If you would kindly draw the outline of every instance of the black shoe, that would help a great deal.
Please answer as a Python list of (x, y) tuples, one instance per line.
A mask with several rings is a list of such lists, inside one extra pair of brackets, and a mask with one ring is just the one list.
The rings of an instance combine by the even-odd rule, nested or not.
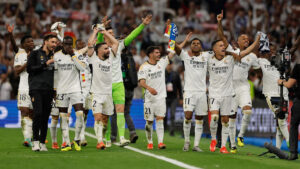
[(288, 159), (289, 160), (294, 160), (298, 159), (298, 154), (296, 153), (291, 153)]
[(138, 135), (135, 133), (134, 133), (130, 135), (130, 142), (132, 143), (136, 143), (136, 142), (138, 139)]

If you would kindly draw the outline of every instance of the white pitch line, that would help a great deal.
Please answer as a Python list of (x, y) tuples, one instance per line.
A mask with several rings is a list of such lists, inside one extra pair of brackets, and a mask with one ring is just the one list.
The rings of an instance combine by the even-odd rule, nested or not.
[[(140, 149), (129, 146), (124, 146), (124, 148), (134, 151), (141, 154), (155, 158), (160, 160), (165, 161), (172, 164), (183, 168), (190, 169), (201, 169), (203, 168), (196, 167), (179, 161), (174, 159), (169, 158), (164, 156), (158, 155), (141, 150)], [(97, 139), (98, 138), (94, 135), (90, 133), (86, 132), (85, 131), (85, 135), (90, 137), (93, 138)], [(75, 131), (73, 128), (70, 128), (70, 130)]]

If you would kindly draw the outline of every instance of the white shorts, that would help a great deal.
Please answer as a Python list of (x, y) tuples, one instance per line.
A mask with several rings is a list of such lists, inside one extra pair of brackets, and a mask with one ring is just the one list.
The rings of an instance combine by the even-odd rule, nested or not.
[(204, 92), (194, 92), (186, 91), (188, 92), (184, 92), (184, 96), (183, 105), (184, 112), (188, 111), (195, 112), (195, 115), (202, 116), (204, 116), (208, 114), (207, 97), (206, 93)]
[(113, 115), (114, 112), (113, 111), (114, 109), (112, 95), (104, 95), (95, 93), (93, 94), (92, 95), (92, 108), (93, 114), (99, 113), (110, 116)]
[(57, 94), (56, 99), (56, 107), (61, 108), (68, 108), (70, 103), (72, 105), (79, 104), (83, 104), (83, 96), (81, 92), (77, 92), (75, 93), (61, 94)]
[(245, 88), (237, 88), (239, 89), (235, 89), (235, 94), (236, 94), (234, 98), (233, 109), (236, 112), (238, 108), (238, 107), (242, 108), (246, 106), (248, 106), (252, 107), (252, 102), (250, 94), (250, 90)]
[(31, 98), (28, 92), (24, 91), (26, 92), (22, 91), (19, 91), (18, 93), (17, 100), (18, 98), (17, 105), (19, 107), (25, 107), (31, 109), (33, 109), (32, 105)]
[(144, 119), (147, 121), (154, 121), (154, 118), (157, 116), (161, 117), (165, 117), (166, 113), (166, 99), (164, 98), (151, 102), (145, 102), (144, 105)]
[(232, 96), (222, 96), (224, 97), (210, 98), (210, 111), (219, 111), (221, 116), (225, 116), (234, 115), (235, 113), (236, 112), (232, 109), (233, 105), (233, 101), (234, 97)]
[(55, 100), (53, 98), (52, 104), (51, 115), (54, 116), (59, 116), (59, 110), (56, 106)]

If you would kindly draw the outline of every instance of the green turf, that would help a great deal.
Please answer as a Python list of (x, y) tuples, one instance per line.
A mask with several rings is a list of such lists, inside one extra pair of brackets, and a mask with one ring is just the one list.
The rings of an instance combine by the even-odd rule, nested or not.
[[(160, 168), (180, 168), (172, 164), (150, 157), (138, 153), (133, 151), (118, 147), (114, 145), (112, 147), (105, 150), (96, 150), (96, 139), (87, 136), (88, 146), (83, 148), (81, 152), (72, 151), (68, 152), (61, 152), (58, 150), (51, 150), (50, 132), (48, 135), (48, 140), (50, 141), (47, 145), (49, 152), (32, 152), (30, 148), (22, 147), (22, 137), (20, 129), (8, 129), (0, 128), (0, 169), (21, 169), (26, 168), (35, 169), (59, 168), (66, 169), (79, 169), (118, 168), (142, 169), (147, 168), (151, 169)], [(211, 168), (234, 169), (261, 168), (280, 169), (278, 168), (295, 169), (300, 169), (300, 160), (290, 161), (268, 158), (271, 156), (259, 157), (257, 155), (265, 151), (265, 149), (253, 146), (247, 145), (243, 148), (239, 148), (237, 154), (220, 154), (219, 152), (209, 153), (209, 139), (201, 139), (200, 148), (205, 151), (200, 153), (190, 151), (188, 152), (182, 152), (183, 140), (179, 134), (173, 138), (166, 133), (165, 138), (167, 149), (158, 151), (157, 146), (156, 134), (154, 133), (154, 150), (147, 150), (145, 145), (147, 145), (144, 131), (138, 131), (139, 139), (136, 144), (131, 144), (130, 146), (149, 152), (178, 160), (187, 164), (207, 169)], [(87, 131), (94, 134), (93, 129), (89, 128)], [(71, 138), (73, 138), (74, 132), (70, 131)], [(60, 131), (58, 134), (60, 139)]]

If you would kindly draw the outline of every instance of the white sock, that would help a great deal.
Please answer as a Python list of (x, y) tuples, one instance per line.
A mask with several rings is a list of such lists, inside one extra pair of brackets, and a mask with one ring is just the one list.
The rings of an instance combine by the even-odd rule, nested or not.
[(210, 126), (211, 138), (212, 140), (216, 140), (216, 138), (218, 123), (219, 115), (214, 114), (212, 115), (211, 116)]
[(28, 136), (28, 138), (31, 139), (33, 135), (33, 133), (32, 126), (33, 122), (31, 118), (28, 118), (27, 125), (28, 130), (27, 128)]
[(235, 136), (236, 138), (236, 119), (234, 118), (229, 118), (229, 135), (230, 139), (231, 147), (236, 147)]
[(277, 126), (276, 131), (276, 146), (279, 150), (280, 149), (283, 141), (283, 135), (279, 128)]
[(50, 131), (51, 135), (52, 143), (56, 142), (57, 144), (57, 126), (58, 120), (52, 118), (51, 122)]
[(24, 138), (27, 139), (31, 139), (32, 134), (30, 137), (30, 129), (32, 132), (32, 120), (28, 117), (24, 117), (23, 122), (24, 120), (24, 131), (23, 135), (24, 133)]
[(74, 140), (76, 141), (80, 140), (80, 136), (82, 129), (82, 127), (84, 123), (83, 111), (76, 111), (75, 114), (76, 112), (76, 116), (75, 131), (75, 136)]
[(183, 128), (184, 134), (185, 142), (190, 142), (190, 134), (191, 124), (191, 120), (189, 120), (185, 118), (183, 122)]
[(194, 143), (194, 147), (199, 146), (200, 140), (202, 135), (203, 129), (203, 120), (195, 120), (195, 134)]
[(227, 146), (226, 145), (229, 133), (229, 123), (228, 122), (226, 123), (222, 122), (222, 136), (221, 147)]
[(70, 146), (69, 131), (68, 117), (69, 118), (67, 115), (67, 113), (60, 113), (61, 119), (61, 126), (62, 134), (64, 142), (66, 142), (66, 144)]
[(145, 128), (147, 140), (150, 145), (150, 143), (153, 144), (152, 136), (153, 130), (153, 125), (152, 124), (148, 124), (148, 122), (146, 122)]
[(84, 121), (81, 132), (80, 136), (80, 140), (83, 141), (85, 140), (85, 131), (87, 120), (86, 116), (85, 118), (86, 115), (84, 115)]
[(26, 120), (24, 116), (21, 116), (21, 125), (22, 133), (25, 141), (26, 137)]
[(156, 131), (158, 139), (158, 144), (161, 143), (163, 143), (164, 133), (164, 123), (163, 125), (164, 120), (156, 120)]
[(243, 110), (243, 115), (241, 127), (240, 131), (238, 135), (238, 137), (244, 137), (244, 135), (247, 129), (251, 119), (251, 116), (252, 110)]
[(287, 124), (286, 119), (286, 118), (284, 119), (278, 119), (278, 123), (279, 129), (281, 132), (287, 143), (289, 142), (289, 133)]
[(103, 123), (100, 121), (95, 121), (94, 126), (95, 133), (97, 138), (98, 143), (99, 143), (103, 141)]

